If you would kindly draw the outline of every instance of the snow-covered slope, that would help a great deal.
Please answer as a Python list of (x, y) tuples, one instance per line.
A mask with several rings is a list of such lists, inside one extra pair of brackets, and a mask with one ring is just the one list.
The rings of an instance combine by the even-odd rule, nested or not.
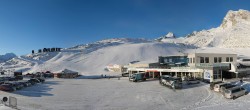
[(81, 45), (69, 48), (64, 49), (60, 52), (52, 52), (31, 54), (19, 57), (13, 58), (13, 59), (1, 64), (4, 68), (9, 69), (22, 70), (28, 73), (28, 72), (47, 71), (58, 72), (66, 68), (72, 70), (77, 71), (83, 74), (105, 74), (105, 67), (111, 64), (117, 64), (121, 65), (123, 64), (127, 64), (132, 61), (138, 60), (140, 61), (144, 61), (157, 62), (159, 56), (179, 54), (183, 53), (186, 49), (190, 49), (195, 48), (191, 45), (187, 45), (176, 43), (163, 43), (145, 40), (146, 39), (132, 39), (122, 38), (120, 39), (110, 39), (104, 40), (89, 44)]
[(184, 46), (180, 44), (175, 44), (157, 43), (151, 42), (153, 43), (140, 43), (132, 44), (128, 43), (122, 44), (118, 46), (110, 46), (103, 48), (97, 50), (89, 53), (81, 52), (82, 51), (77, 52), (73, 51), (62, 52), (58, 53), (55, 57), (47, 61), (42, 65), (36, 68), (32, 68), (30, 72), (38, 71), (38, 70), (42, 68), (48, 70), (50, 70), (56, 72), (61, 70), (64, 68), (66, 68), (81, 72), (83, 74), (102, 74), (105, 72), (104, 69), (107, 65), (114, 64), (128, 64), (129, 62), (137, 60), (142, 61), (148, 60), (154, 62), (156, 62), (158, 57), (159, 56), (179, 54), (179, 53), (183, 52), (186, 46)]
[(184, 42), (188, 44), (192, 44), (198, 47), (215, 47), (234, 48), (245, 48), (250, 47), (250, 12), (246, 10), (241, 10), (241, 9), (237, 11), (229, 11), (223, 20), (222, 24), (219, 27), (210, 29), (211, 30), (203, 30), (198, 32), (194, 32), (188, 35), (184, 41)]

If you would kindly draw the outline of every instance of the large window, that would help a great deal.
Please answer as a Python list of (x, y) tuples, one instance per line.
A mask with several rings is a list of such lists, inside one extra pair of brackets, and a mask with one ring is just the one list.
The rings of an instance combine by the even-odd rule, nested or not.
[(233, 57), (230, 57), (230, 62), (233, 62)]
[(226, 57), (226, 62), (229, 62), (229, 57)]
[(209, 63), (209, 57), (205, 57), (205, 63)]
[(214, 63), (217, 63), (218, 62), (218, 58), (216, 57), (214, 57)]
[(200, 63), (204, 63), (204, 57), (200, 57)]
[(218, 59), (219, 64), (220, 63), (222, 62), (222, 58), (220, 56)]

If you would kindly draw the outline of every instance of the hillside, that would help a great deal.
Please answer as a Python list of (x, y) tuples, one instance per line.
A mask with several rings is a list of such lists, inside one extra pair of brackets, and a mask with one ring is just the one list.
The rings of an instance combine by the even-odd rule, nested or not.
[(157, 62), (159, 56), (172, 55), (182, 53), (187, 49), (191, 49), (195, 47), (189, 45), (170, 43), (162, 43), (149, 41), (142, 39), (130, 39), (122, 38), (120, 39), (111, 39), (100, 41), (93, 43), (83, 45), (79, 45), (74, 47), (64, 49), (60, 52), (52, 52), (31, 54), (15, 58), (6, 62), (1, 64), (6, 68), (12, 68), (16, 70), (22, 70), (26, 72), (47, 71), (58, 72), (65, 68), (71, 69), (79, 72), (83, 74), (102, 74), (106, 73), (105, 68), (107, 65), (114, 64), (127, 64), (132, 61), (138, 60), (140, 61), (144, 61)]

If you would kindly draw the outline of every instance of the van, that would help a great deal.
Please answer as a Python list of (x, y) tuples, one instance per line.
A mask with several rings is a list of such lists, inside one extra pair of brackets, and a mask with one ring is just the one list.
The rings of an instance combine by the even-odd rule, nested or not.
[(230, 99), (235, 99), (240, 96), (245, 95), (248, 93), (245, 89), (239, 86), (229, 89), (225, 90), (224, 97)]
[(129, 77), (129, 80), (134, 82), (141, 81), (145, 81), (148, 77), (148, 75), (144, 72), (140, 72), (142, 73), (136, 73)]
[(220, 84), (215, 84), (214, 87), (214, 91), (219, 92), (221, 87), (224, 86), (229, 85), (229, 83), (218, 83)]

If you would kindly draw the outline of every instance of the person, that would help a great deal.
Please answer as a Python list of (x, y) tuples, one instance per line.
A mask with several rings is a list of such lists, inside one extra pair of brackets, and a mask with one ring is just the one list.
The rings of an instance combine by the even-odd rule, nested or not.
[(243, 83), (242, 77), (240, 80), (240, 83)]

